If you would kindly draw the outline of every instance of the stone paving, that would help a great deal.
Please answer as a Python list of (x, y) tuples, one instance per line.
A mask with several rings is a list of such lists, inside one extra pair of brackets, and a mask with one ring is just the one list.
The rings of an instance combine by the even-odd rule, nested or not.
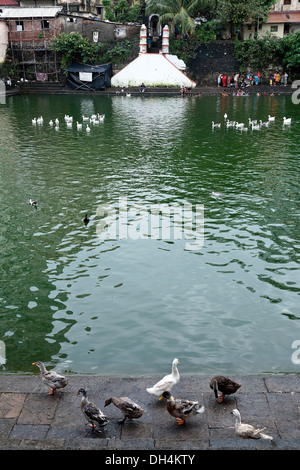
[[(196, 400), (205, 405), (205, 412), (197, 417), (193, 417), (182, 426), (178, 426), (176, 420), (167, 413), (165, 400), (159, 401), (146, 392), (146, 387), (152, 386), (161, 377), (117, 377), (73, 375), (69, 377), (69, 383), (66, 388), (50, 396), (39, 375), (0, 375), (0, 450), (47, 450), (162, 451), (191, 452), (201, 450), (300, 450), (300, 377), (297, 373), (283, 375), (230, 377), (243, 385), (234, 395), (226, 398), (222, 405), (216, 402), (213, 393), (209, 387), (210, 377), (202, 376), (182, 376), (173, 393), (175, 397)], [(100, 432), (91, 430), (80, 410), (80, 397), (75, 394), (81, 386), (85, 388), (89, 399), (95, 402), (109, 418), (109, 424)], [(104, 409), (104, 401), (111, 396), (128, 396), (148, 411), (138, 420), (119, 424), (122, 413), (112, 404)], [(236, 435), (233, 427), (234, 418), (231, 412), (235, 407), (240, 410), (242, 421), (260, 427), (266, 427), (265, 432), (273, 436), (274, 442), (241, 438)]]

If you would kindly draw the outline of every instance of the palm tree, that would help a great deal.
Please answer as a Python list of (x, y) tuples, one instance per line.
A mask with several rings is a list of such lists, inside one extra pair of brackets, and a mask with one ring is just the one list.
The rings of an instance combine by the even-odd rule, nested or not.
[(177, 27), (181, 35), (192, 35), (195, 30), (195, 22), (194, 20), (199, 14), (203, 8), (207, 7), (208, 4), (213, 4), (216, 2), (209, 0), (147, 0), (146, 13), (150, 14), (154, 13), (159, 15), (159, 24), (162, 25), (168, 24), (170, 28), (171, 33), (175, 33), (175, 27)]

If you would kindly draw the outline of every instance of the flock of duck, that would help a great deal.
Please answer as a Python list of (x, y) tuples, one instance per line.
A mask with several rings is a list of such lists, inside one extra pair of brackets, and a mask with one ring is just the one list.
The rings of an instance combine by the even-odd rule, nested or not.
[[(105, 114), (101, 114), (97, 113), (90, 116), (91, 117), (82, 115), (82, 122), (76, 121), (76, 127), (78, 131), (85, 130), (88, 134), (91, 130), (91, 125), (98, 125), (105, 120)], [(65, 115), (64, 117), (64, 121), (67, 128), (72, 129), (73, 127), (73, 116)], [(60, 122), (58, 118), (53, 119), (49, 119), (49, 126), (54, 127), (57, 132), (60, 128)], [(38, 125), (40, 126), (44, 124), (44, 118), (41, 116), (32, 118), (32, 125), (34, 126)]]
[[(176, 399), (171, 393), (172, 389), (177, 385), (180, 379), (180, 375), (178, 369), (179, 360), (175, 358), (172, 363), (172, 373), (165, 376), (151, 387), (145, 389), (147, 392), (160, 400), (166, 399), (166, 408), (170, 415), (176, 419), (179, 426), (185, 424), (186, 420), (194, 416), (201, 414), (205, 411), (205, 407), (198, 402), (185, 399)], [(81, 396), (80, 408), (84, 416), (93, 430), (97, 427), (101, 429), (109, 423), (107, 416), (103, 413), (99, 407), (88, 399), (85, 388), (80, 388), (76, 394)], [(123, 419), (119, 420), (122, 425), (126, 420), (139, 419), (146, 411), (140, 406), (128, 397), (116, 397), (112, 396), (105, 400), (105, 407), (113, 403), (123, 414)], [(242, 386), (229, 378), (224, 376), (219, 375), (212, 378), (210, 382), (210, 386), (218, 403), (222, 403), (227, 395), (233, 394)], [(248, 438), (273, 440), (273, 437), (263, 433), (264, 428), (258, 429), (249, 424), (242, 423), (240, 413), (236, 408), (231, 412), (235, 418), (235, 423), (234, 427), (237, 435), (244, 438)], [(65, 388), (68, 383), (68, 378), (53, 371), (48, 371), (45, 366), (40, 360), (32, 364), (40, 368), (42, 380), (50, 389), (49, 395), (53, 395), (57, 389)]]
[[(268, 127), (275, 122), (275, 116), (268, 115), (268, 120), (264, 121), (260, 120), (251, 120), (251, 118), (248, 118), (248, 123), (246, 124), (241, 122), (235, 121), (230, 121), (226, 112), (224, 115), (224, 124), (226, 128), (235, 128), (242, 131), (255, 130), (259, 130), (264, 127)], [(283, 117), (283, 126), (288, 126), (292, 124), (292, 119), (290, 118)], [(219, 128), (223, 127), (221, 123), (216, 123), (212, 120), (212, 129)]]

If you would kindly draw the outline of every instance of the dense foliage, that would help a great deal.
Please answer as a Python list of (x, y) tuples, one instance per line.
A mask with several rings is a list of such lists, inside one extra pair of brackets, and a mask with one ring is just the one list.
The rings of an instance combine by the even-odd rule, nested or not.
[(130, 6), (129, 1), (127, 0), (120, 0), (116, 5), (110, 0), (103, 0), (102, 3), (105, 8), (105, 18), (110, 21), (115, 22), (129, 22), (135, 23), (133, 22), (141, 23), (141, 8), (139, 4), (137, 4)]
[(216, 18), (223, 23), (229, 23), (232, 28), (232, 33), (234, 36), (244, 23), (250, 20), (254, 22), (261, 22), (265, 21), (270, 10), (270, 6), (276, 2), (273, 0), (225, 0), (216, 0)]
[(183, 36), (190, 36), (194, 34), (196, 25), (194, 20), (205, 10), (207, 10), (208, 6), (212, 6), (215, 2), (210, 0), (147, 0), (146, 13), (149, 14), (155, 13), (159, 15), (159, 23), (163, 26), (168, 23), (172, 35), (176, 30)]
[(54, 37), (52, 43), (52, 49), (59, 53), (61, 57), (61, 65), (62, 69), (66, 69), (72, 62), (87, 63), (123, 63), (131, 53), (136, 44), (134, 41), (127, 41), (129, 40), (111, 43), (91, 43), (79, 33), (65, 34), (67, 33), (61, 33), (58, 37)]
[(264, 35), (264, 36), (254, 40), (246, 40), (242, 42), (238, 41), (235, 42), (235, 54), (237, 59), (241, 65), (242, 70), (244, 70), (248, 67), (253, 70), (258, 70), (262, 71), (267, 69), (271, 65), (274, 67), (282, 67), (286, 69), (290, 75), (295, 75), (300, 73), (300, 32), (292, 34), (288, 35), (283, 38), (279, 38), (268, 33)]

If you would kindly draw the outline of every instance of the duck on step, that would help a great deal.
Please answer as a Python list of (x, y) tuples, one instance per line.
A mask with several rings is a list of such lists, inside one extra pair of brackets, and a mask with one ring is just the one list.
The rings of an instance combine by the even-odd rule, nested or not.
[(225, 395), (230, 395), (235, 393), (241, 386), (241, 384), (235, 382), (227, 377), (220, 375), (212, 378), (210, 382), (210, 387), (214, 392), (215, 397), (218, 403), (222, 403), (224, 401)]

